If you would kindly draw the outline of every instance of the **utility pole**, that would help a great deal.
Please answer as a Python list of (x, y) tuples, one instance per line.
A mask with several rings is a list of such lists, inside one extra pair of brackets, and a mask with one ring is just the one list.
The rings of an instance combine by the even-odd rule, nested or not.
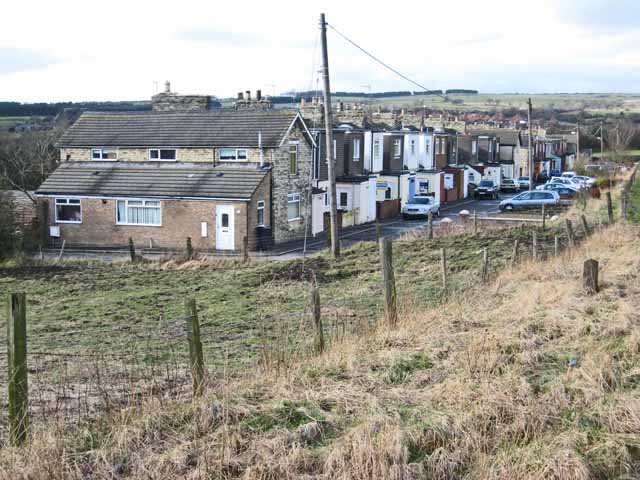
[(326, 146), (326, 157), (328, 169), (330, 211), (330, 220), (331, 250), (333, 258), (339, 258), (340, 252), (338, 232), (337, 217), (336, 181), (335, 172), (335, 161), (333, 158), (333, 141), (332, 122), (331, 99), (328, 58), (325, 14), (321, 13), (320, 18), (322, 57), (322, 70), (323, 82), (324, 104), (325, 130)]
[(604, 123), (605, 122), (601, 121), (600, 132), (601, 153), (601, 160), (604, 160), (604, 153), (603, 155), (604, 149)]
[(579, 163), (580, 159), (580, 125), (581, 124), (577, 123), (577, 131), (576, 129), (577, 136), (576, 155), (576, 163)]
[(529, 171), (529, 190), (534, 190), (534, 169), (533, 148), (532, 123), (531, 125), (532, 107), (532, 102), (530, 97), (528, 100), (528, 128), (529, 138), (528, 149)]

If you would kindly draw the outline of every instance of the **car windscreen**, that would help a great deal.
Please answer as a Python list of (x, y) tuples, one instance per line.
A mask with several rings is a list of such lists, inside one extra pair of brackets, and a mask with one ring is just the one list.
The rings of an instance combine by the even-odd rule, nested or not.
[(427, 197), (415, 197), (409, 201), (410, 204), (427, 205), (431, 203), (431, 198)]
[(479, 186), (482, 187), (493, 187), (493, 182), (486, 180), (484, 180), (480, 182)]

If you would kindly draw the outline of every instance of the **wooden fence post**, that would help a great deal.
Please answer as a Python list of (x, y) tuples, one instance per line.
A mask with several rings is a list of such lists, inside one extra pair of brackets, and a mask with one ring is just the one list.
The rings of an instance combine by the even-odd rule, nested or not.
[(249, 251), (248, 240), (248, 236), (244, 235), (246, 236), (243, 236), (242, 244), (243, 262), (245, 263), (249, 262)]
[(442, 247), (441, 252), (441, 265), (442, 281), (443, 295), (446, 296), (448, 287), (447, 280), (447, 276), (446, 253), (446, 249)]
[(136, 260), (136, 256), (134, 243), (131, 237), (129, 237), (128, 245), (131, 262), (134, 263)]
[(511, 269), (513, 270), (517, 260), (517, 256), (519, 244), (519, 239), (515, 239), (512, 253), (511, 262)]
[(312, 286), (310, 294), (311, 300), (311, 304), (314, 326), (314, 349), (317, 354), (321, 354), (324, 352), (325, 346), (322, 322), (321, 317), (321, 311), (319, 290), (317, 286)]
[(557, 257), (559, 253), (559, 238), (556, 234), (556, 236), (554, 236), (554, 255)]
[(430, 210), (428, 214), (428, 238), (429, 240), (433, 239), (433, 214)]
[(386, 321), (391, 326), (395, 326), (398, 320), (397, 313), (397, 301), (395, 280), (393, 268), (392, 249), (392, 242), (390, 238), (383, 238), (380, 242), (380, 254), (382, 275), (385, 303)]
[(482, 271), (482, 282), (487, 284), (489, 276), (488, 255), (488, 251), (486, 247), (483, 250)]
[(200, 328), (195, 299), (187, 299), (185, 303), (185, 307), (187, 330), (187, 338), (189, 345), (190, 367), (192, 376), (193, 392), (194, 397), (201, 396), (204, 391), (204, 363), (201, 339), (200, 334)]
[(582, 225), (584, 232), (586, 238), (589, 234), (589, 228), (587, 220), (584, 214), (580, 216), (582, 217), (581, 218)]
[(594, 294), (598, 292), (598, 271), (599, 265), (597, 261), (593, 259), (589, 259), (584, 262), (583, 269), (583, 286), (586, 292), (590, 294)]
[(532, 237), (532, 258), (534, 262), (538, 261), (538, 249), (537, 232), (533, 230)]
[(478, 231), (478, 221), (477, 210), (474, 210), (474, 234), (477, 235)]
[(186, 254), (187, 260), (192, 260), (193, 258), (193, 250), (191, 237), (187, 237), (186, 240)]
[(375, 225), (375, 231), (376, 239), (376, 243), (379, 243), (381, 236), (381, 227), (378, 218), (376, 218)]
[(610, 190), (606, 194), (607, 209), (608, 219), (609, 224), (613, 224), (614, 220), (613, 213), (612, 199)]
[(27, 359), (26, 310), (26, 293), (14, 293), (9, 295), (8, 302), (7, 331), (8, 380), (9, 422), (9, 431), (10, 443), (15, 446), (21, 445), (26, 439), (29, 424), (28, 409), (28, 382)]
[(574, 248), (575, 246), (575, 239), (572, 224), (570, 220), (566, 218), (566, 230), (568, 239), (568, 243), (570, 248)]
[(57, 258), (57, 262), (59, 262), (62, 258), (65, 248), (66, 243), (66, 239), (63, 239), (63, 240), (59, 254)]
[(546, 213), (545, 204), (542, 204), (541, 210), (542, 216), (542, 229), (545, 230), (546, 226)]
[(627, 206), (628, 208), (627, 194), (625, 190), (623, 190), (621, 194), (621, 218), (623, 219), (627, 219)]

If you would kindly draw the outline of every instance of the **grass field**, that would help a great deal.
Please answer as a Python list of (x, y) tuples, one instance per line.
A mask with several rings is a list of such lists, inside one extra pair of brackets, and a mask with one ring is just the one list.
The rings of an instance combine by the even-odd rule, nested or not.
[[(618, 155), (625, 157), (640, 157), (640, 150), (630, 150), (622, 152)], [(611, 152), (609, 152), (605, 151), (604, 154), (600, 153), (601, 152), (596, 152), (591, 155), (595, 158), (599, 158), (603, 156), (608, 157), (612, 156)]]
[[(238, 379), (220, 379), (200, 401), (173, 401), (150, 399), (82, 426), (34, 427), (30, 440), (22, 449), (0, 448), (0, 478), (241, 478), (249, 480), (317, 478), (411, 480), (422, 478), (535, 479), (639, 478), (640, 466), (640, 355), (637, 227), (620, 224), (595, 234), (572, 253), (537, 264), (523, 258), (514, 271), (501, 269), (517, 235), (525, 242), (532, 232), (518, 229), (441, 238), (431, 243), (418, 236), (394, 244), (402, 314), (397, 328), (380, 325), (373, 331), (332, 345), (324, 355), (289, 361), (279, 370), (257, 369)], [(137, 324), (130, 319), (152, 317), (164, 309), (178, 315), (180, 302), (173, 302), (175, 293), (196, 295), (205, 311), (213, 311), (227, 300), (228, 323), (261, 300), (288, 304), (286, 293), (299, 294), (299, 262), (234, 267), (237, 273), (222, 272), (210, 265), (110, 266), (77, 265), (77, 269), (46, 274), (6, 266), (2, 288), (30, 287), (32, 326), (61, 325), (81, 318), (112, 322), (118, 327)], [(350, 251), (339, 264), (319, 256), (314, 259), (324, 303), (345, 294), (365, 299), (379, 292), (375, 246), (365, 245)], [(439, 280), (437, 248), (447, 246), (454, 287), (448, 298), (434, 297)], [(588, 296), (581, 287), (582, 262), (589, 257), (600, 260), (600, 293)], [(488, 285), (478, 283), (480, 248), (489, 247), (493, 274)], [(592, 201), (585, 210), (591, 224), (603, 214), (603, 201)], [(67, 303), (67, 319), (47, 314), (53, 302)], [(262, 291), (254, 286), (261, 274), (272, 280)], [(224, 295), (208, 301), (214, 288), (222, 288)], [(112, 313), (102, 304), (113, 296)], [(530, 244), (522, 246), (523, 257), (530, 253)], [(568, 212), (575, 221), (581, 210)]]

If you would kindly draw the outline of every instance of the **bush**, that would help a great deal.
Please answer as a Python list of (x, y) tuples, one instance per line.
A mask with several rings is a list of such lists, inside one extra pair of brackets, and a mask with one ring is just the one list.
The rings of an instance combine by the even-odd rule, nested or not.
[(13, 202), (0, 196), (0, 258), (5, 258), (13, 254), (20, 242), (20, 235), (16, 228), (15, 213)]

